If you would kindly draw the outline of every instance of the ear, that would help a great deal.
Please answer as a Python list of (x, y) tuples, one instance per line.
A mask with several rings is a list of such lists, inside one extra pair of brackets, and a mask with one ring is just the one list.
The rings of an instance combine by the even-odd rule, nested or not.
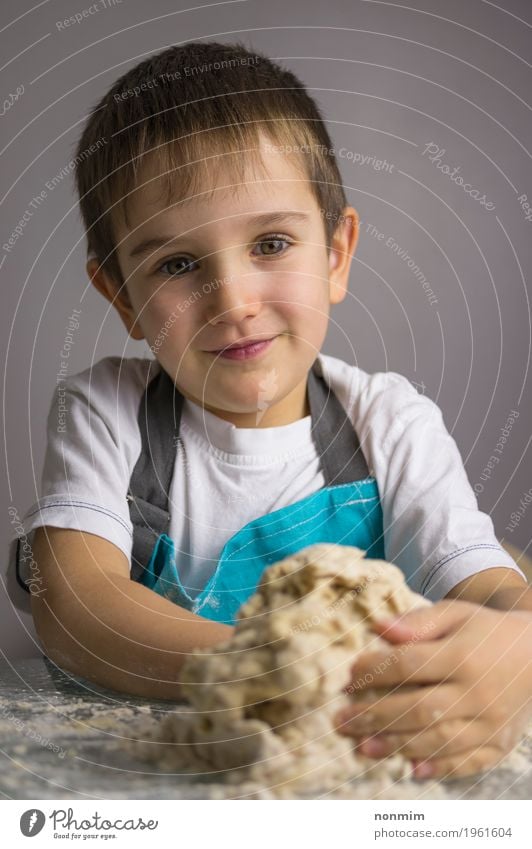
[(105, 272), (96, 258), (87, 260), (86, 269), (88, 275), (96, 289), (107, 299), (118, 312), (124, 324), (129, 335), (136, 340), (141, 340), (145, 338), (142, 330), (137, 322), (137, 317), (134, 309), (130, 301), (125, 284), (121, 285)]
[(352, 207), (345, 207), (332, 238), (329, 253), (329, 298), (331, 304), (339, 303), (344, 299), (347, 291), (351, 263), (358, 241), (360, 221), (357, 211)]

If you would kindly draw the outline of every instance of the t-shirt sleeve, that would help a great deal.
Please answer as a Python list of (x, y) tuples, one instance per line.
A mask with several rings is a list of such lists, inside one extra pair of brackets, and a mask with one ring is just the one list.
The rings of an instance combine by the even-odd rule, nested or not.
[(373, 401), (371, 439), (375, 463), (375, 473), (381, 497), (384, 525), (384, 542), (386, 558), (401, 567), (411, 588), (433, 601), (441, 600), (453, 587), (471, 575), (492, 567), (501, 566), (513, 569), (525, 577), (513, 559), (498, 542), (490, 516), (479, 510), (476, 496), (469, 482), (456, 442), (446, 429), (440, 408), (431, 399), (418, 393), (406, 378), (396, 373), (387, 373), (386, 390), (378, 394)]
[[(132, 548), (132, 529), (126, 497), (131, 473), (140, 450), (140, 436), (137, 425), (137, 408), (140, 392), (120, 371), (120, 358), (108, 357), (84, 372), (65, 379), (54, 392), (47, 420), (47, 444), (42, 477), (41, 496), (26, 514), (24, 522), (26, 534), (39, 526), (46, 525), (89, 532), (105, 538), (119, 547), (130, 561)], [(62, 416), (57, 415), (59, 404), (62, 408)]]

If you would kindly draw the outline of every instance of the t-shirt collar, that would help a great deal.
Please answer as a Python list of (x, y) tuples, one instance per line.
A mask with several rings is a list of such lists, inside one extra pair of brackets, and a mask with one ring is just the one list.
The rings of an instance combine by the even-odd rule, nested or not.
[(184, 400), (182, 422), (215, 448), (226, 453), (245, 455), (260, 455), (279, 456), (299, 450), (307, 443), (311, 428), (311, 415), (306, 416), (289, 424), (273, 427), (240, 428), (209, 411), (189, 399)]

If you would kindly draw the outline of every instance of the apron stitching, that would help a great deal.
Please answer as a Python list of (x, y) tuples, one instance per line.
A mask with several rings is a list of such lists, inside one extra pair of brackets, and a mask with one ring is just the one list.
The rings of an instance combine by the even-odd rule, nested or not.
[(378, 500), (376, 496), (372, 496), (374, 497), (363, 499), (356, 499), (345, 502), (343, 502), (340, 506), (344, 506), (352, 504), (363, 503), (374, 501)]
[[(329, 491), (333, 490), (335, 491), (343, 488), (356, 486), (360, 483), (371, 482), (376, 482), (375, 477), (369, 477), (361, 481), (356, 481), (335, 486), (329, 488), (328, 487)], [(348, 505), (359, 503), (365, 503), (373, 501), (379, 501), (378, 496), (371, 496), (373, 497), (362, 499), (358, 499), (350, 500), (339, 505), (341, 507)], [(327, 509), (327, 507), (323, 507), (316, 515), (308, 519), (303, 520), (299, 523), (292, 526), (294, 528), (313, 520)], [(241, 551), (253, 542), (253, 540), (249, 540), (247, 543), (234, 551), (227, 557), (226, 562), (227, 562), (235, 555)], [(288, 505), (284, 508), (279, 508), (279, 510), (273, 512), (280, 512), (290, 507), (296, 505)], [(322, 489), (323, 490), (318, 490), (306, 498), (310, 498), (320, 492), (326, 491)], [(272, 536), (275, 536), (275, 532), (263, 538), (267, 539)], [(217, 567), (211, 577), (215, 576), (217, 572)], [(242, 530), (241, 528), (237, 533), (238, 535)], [(264, 514), (267, 515), (273, 515), (271, 514)], [(208, 594), (210, 595), (212, 591)], [(209, 597), (207, 595), (206, 599)]]
[[(213, 583), (211, 588), (205, 598), (199, 603), (199, 596), (195, 601), (193, 612), (197, 612), (205, 606), (209, 604), (211, 596), (214, 594), (216, 587), (216, 582), (215, 578), (217, 571), (217, 569), (213, 575)], [(343, 507), (349, 504), (365, 503), (379, 501), (378, 496), (372, 496), (374, 497), (363, 499), (357, 499), (342, 503), (339, 507)], [(291, 527), (295, 528), (314, 520), (315, 518), (328, 509), (326, 506), (313, 516)], [(238, 549), (229, 554), (225, 562), (227, 564), (234, 554), (238, 553), (253, 542), (253, 538), (239, 549)], [(275, 533), (269, 535), (263, 538), (265, 539), (275, 535)], [(351, 484), (346, 484), (342, 486), (348, 486)]]
[[(327, 490), (336, 492), (338, 490), (348, 488), (352, 488), (360, 483), (373, 483), (377, 487), (376, 479), (372, 476), (361, 481), (358, 481), (325, 487), (318, 489), (296, 502), (286, 505), (249, 522), (228, 540), (222, 548), (222, 552), (230, 540), (250, 525), (254, 524), (262, 518), (274, 516), (277, 514), (282, 513), (290, 508), (311, 500), (318, 494)], [(378, 500), (380, 496), (372, 496), (368, 499), (358, 499), (347, 502), (343, 502), (340, 507), (345, 503), (353, 504), (358, 502), (362, 503), (373, 500)], [(277, 521), (275, 518), (273, 521)]]
[[(191, 612), (197, 612), (210, 603), (210, 600), (216, 589), (216, 578), (218, 567), (213, 574), (213, 583), (210, 590), (203, 600), (201, 600), (201, 592), (194, 600), (190, 597), (182, 585), (177, 567), (177, 563), (174, 558), (175, 571), (179, 581), (179, 589), (185, 596), (192, 605)], [(345, 506), (379, 501), (378, 496), (373, 496), (368, 498), (351, 499), (338, 505), (335, 512)], [(363, 482), (376, 482), (374, 477), (370, 477), (360, 481), (356, 481), (335, 486), (329, 488), (330, 492), (355, 486)], [(296, 528), (315, 520), (319, 516), (328, 509), (328, 504), (316, 514), (292, 526), (292, 528)], [(236, 555), (252, 544), (253, 538), (239, 548), (230, 553), (226, 559), (226, 564)], [(276, 531), (263, 538), (266, 539), (276, 535)], [(311, 495), (314, 495), (325, 490), (318, 490)], [(294, 505), (286, 505), (289, 507)], [(280, 508), (283, 510), (288, 508)]]
[[(316, 514), (291, 526), (293, 529), (301, 526), (315, 520), (318, 516), (327, 510), (329, 506), (325, 506)], [(351, 500), (338, 505), (337, 509), (347, 505), (347, 504), (364, 503), (378, 500), (376, 496), (370, 498)], [(249, 540), (246, 544), (232, 552), (227, 558), (226, 562), (249, 545), (251, 544), (253, 540)], [(275, 536), (277, 532), (274, 532), (263, 537), (265, 539)]]
[(340, 489), (348, 487), (352, 487), (363, 483), (372, 482), (376, 480), (374, 475), (370, 475), (370, 476), (363, 479), (357, 481), (349, 482), (342, 484), (335, 484), (331, 485), (330, 489)]

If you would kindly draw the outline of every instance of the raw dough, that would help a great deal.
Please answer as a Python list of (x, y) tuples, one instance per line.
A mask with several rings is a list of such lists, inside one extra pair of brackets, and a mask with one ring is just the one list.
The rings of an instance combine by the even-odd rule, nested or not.
[(195, 650), (182, 668), (183, 691), (193, 708), (164, 718), (152, 736), (157, 760), (233, 784), (247, 782), (269, 789), (274, 796), (308, 795), (339, 786), (363, 774), (380, 788), (410, 774), (410, 763), (400, 754), (378, 761), (353, 753), (353, 741), (336, 733), (331, 720), (338, 710), (352, 700), (374, 696), (368, 688), (346, 690), (353, 661), (361, 650), (390, 649), (389, 643), (375, 635), (370, 626), (374, 620), (431, 604), (406, 586), (401, 570), (388, 562), (364, 558), (365, 551), (353, 547), (317, 543), (267, 568), (255, 594), (240, 610), (232, 639), (211, 649)]

